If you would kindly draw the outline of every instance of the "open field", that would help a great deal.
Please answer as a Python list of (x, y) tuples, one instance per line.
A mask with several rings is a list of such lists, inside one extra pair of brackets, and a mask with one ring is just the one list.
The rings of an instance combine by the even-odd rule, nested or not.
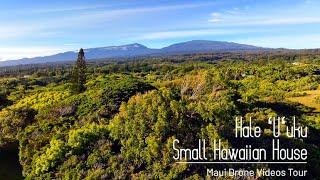
[(288, 98), (289, 101), (294, 102), (300, 103), (308, 107), (314, 108), (315, 109), (311, 112), (320, 112), (320, 104), (316, 102), (316, 98), (319, 97), (320, 97), (320, 90), (319, 88), (316, 90), (302, 91), (302, 93), (306, 93), (306, 95), (304, 96), (296, 97), (292, 97)]

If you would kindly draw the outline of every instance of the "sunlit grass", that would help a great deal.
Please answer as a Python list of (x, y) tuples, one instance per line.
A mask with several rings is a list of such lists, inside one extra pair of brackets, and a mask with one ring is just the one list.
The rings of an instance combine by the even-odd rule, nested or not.
[(296, 97), (292, 97), (288, 98), (288, 100), (293, 102), (297, 102), (309, 107), (314, 108), (314, 111), (312, 112), (320, 112), (320, 103), (317, 103), (316, 100), (317, 97), (320, 97), (320, 90), (319, 88), (316, 90), (303, 91), (302, 93), (306, 93), (306, 95), (304, 96)]

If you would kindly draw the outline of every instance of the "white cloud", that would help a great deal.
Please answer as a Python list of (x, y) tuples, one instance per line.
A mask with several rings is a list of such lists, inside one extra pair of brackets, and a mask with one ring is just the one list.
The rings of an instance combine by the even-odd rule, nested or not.
[(305, 24), (309, 24), (320, 23), (320, 18), (312, 17), (303, 17), (299, 18), (295, 17), (282, 18), (274, 17), (272, 18), (265, 18), (255, 19), (241, 20), (243, 21), (234, 22), (234, 25), (294, 25)]
[(215, 23), (222, 22), (221, 14), (217, 12), (213, 12), (215, 13), (211, 13), (211, 18), (207, 21)]
[(224, 26), (251, 26), (272, 25), (289, 25), (310, 24), (316, 24), (320, 23), (320, 17), (269, 17), (263, 17), (251, 18), (247, 16), (241, 17), (236, 17), (226, 16), (222, 18), (223, 17), (215, 17), (211, 16), (211, 18), (207, 21), (214, 23), (220, 22), (219, 25)]
[(161, 6), (149, 7), (131, 8), (115, 9), (100, 11), (93, 12), (82, 14), (79, 15), (81, 16), (75, 16), (74, 20), (78, 19), (81, 21), (85, 20), (89, 20), (90, 24), (90, 21), (101, 20), (101, 19), (106, 20), (106, 18), (112, 18), (127, 17), (127, 15), (143, 13), (153, 13), (161, 11), (170, 11), (182, 9), (187, 9), (200, 7), (208, 5), (213, 3), (194, 3), (192, 4), (187, 4), (171, 5)]
[(210, 16), (216, 17), (220, 17), (222, 15), (219, 13), (215, 12), (210, 14), (212, 15)]
[[(98, 9), (103, 10), (106, 12), (110, 12), (111, 13), (117, 11), (130, 12), (128, 11), (135, 12), (150, 12), (154, 11), (171, 10), (181, 9), (194, 8), (208, 5), (212, 4), (216, 4), (211, 2), (199, 3), (193, 3), (179, 4), (165, 5), (150, 7), (128, 8), (124, 8), (114, 9), (115, 6), (124, 6), (133, 5), (137, 3), (131, 2), (118, 2), (115, 4), (83, 4), (61, 7), (63, 6), (55, 7), (45, 7), (28, 9), (27, 8), (25, 12), (19, 12), (22, 13), (49, 13), (64, 12), (71, 11), (69, 12), (78, 11), (84, 11), (93, 12)], [(9, 11), (12, 12), (12, 10)]]
[(219, 34), (223, 34), (227, 33), (225, 31), (215, 30), (184, 30), (182, 31), (163, 31), (147, 33), (143, 35), (137, 37), (136, 39), (142, 39), (146, 40), (155, 39), (166, 39), (175, 38), (192, 36), (205, 35), (211, 35), (215, 34), (215, 35)]
[(240, 15), (244, 13), (241, 11), (248, 10), (249, 7), (247, 6), (243, 9), (245, 10), (241, 10), (238, 8), (233, 8), (229, 10), (226, 11), (226, 13), (234, 15)]
[[(151, 7), (129, 8), (105, 10), (96, 10), (84, 12), (79, 12), (62, 18), (59, 16), (52, 18), (48, 18), (36, 20), (9, 22), (0, 22), (0, 40), (19, 40), (23, 38), (46, 38), (44, 37), (52, 38), (65, 28), (75, 28), (79, 27), (83, 28), (83, 23), (87, 28), (102, 21), (111, 21), (118, 18), (126, 18), (130, 15), (133, 15), (141, 13), (154, 13), (160, 11), (171, 11), (181, 9), (196, 8), (202, 6), (208, 5), (208, 3), (192, 3), (194, 4), (171, 5)], [(45, 56), (69, 50), (75, 45), (72, 44), (61, 45), (69, 48), (51, 47), (0, 47), (0, 59), (2, 60), (15, 59), (27, 57)], [(52, 9), (51, 12), (79, 10), (85, 9), (91, 7), (74, 7), (76, 8), (70, 8)], [(50, 12), (50, 9), (46, 9), (42, 12)], [(196, 32), (190, 32), (186, 34), (196, 34)], [(169, 34), (161, 36), (175, 36)]]
[(239, 8), (232, 8), (225, 10), (220, 13), (214, 12), (209, 15), (208, 20), (213, 25), (226, 26), (224, 27), (233, 26), (247, 26), (280, 25), (289, 25), (312, 24), (316, 24), (320, 23), (320, 15), (317, 10), (316, 5), (309, 5), (303, 4), (299, 6), (292, 5), (292, 7), (287, 9), (279, 8), (273, 8), (272, 6), (264, 7), (266, 8), (261, 7), (254, 9), (249, 7)]
[(23, 58), (27, 57), (28, 58), (40, 56), (45, 56), (54, 54), (67, 51), (67, 50), (71, 50), (66, 48), (52, 47), (46, 47), (40, 46), (42, 47), (0, 47), (0, 59), (1, 61), (6, 60), (10, 60)]
[(109, 5), (81, 5), (79, 6), (62, 7), (50, 8), (33, 9), (29, 9), (28, 12), (37, 13), (53, 13), (60, 12), (73, 11), (90, 10), (101, 8), (106, 8), (111, 6)]
[(241, 39), (235, 40), (240, 43), (248, 44), (265, 47), (276, 48), (282, 47), (285, 48), (291, 48), (295, 49), (306, 48), (320, 48), (320, 34), (304, 34), (306, 35), (292, 36), (287, 35), (271, 36), (266, 36), (247, 39)]
[(209, 22), (218, 23), (218, 22), (222, 22), (222, 19), (218, 18), (212, 18), (214, 19), (210, 19)]
[(20, 29), (18, 25), (0, 25), (0, 40), (9, 40), (13, 38), (22, 36), (30, 32), (32, 32), (32, 30), (31, 26), (27, 27), (28, 26), (21, 27), (20, 25)]
[[(152, 32), (146, 33), (142, 35), (136, 37), (132, 40), (144, 40), (163, 39), (169, 39), (176, 38), (191, 37), (201, 36), (210, 35), (229, 35), (233, 34), (246, 33), (254, 32), (257, 30), (251, 29), (239, 29), (241, 28), (235, 29), (229, 29), (222, 28), (218, 29), (203, 29), (185, 30), (165, 31)], [(270, 30), (260, 30), (260, 32), (262, 31), (266, 32)]]
[(65, 31), (66, 28), (85, 28), (92, 27), (95, 25), (101, 25), (101, 21), (102, 22), (112, 21), (121, 18), (126, 18), (131, 15), (141, 14), (146, 13), (153, 13), (161, 11), (172, 11), (182, 9), (196, 8), (198, 7), (205, 6), (213, 3), (192, 3), (188, 4), (168, 5), (163, 6), (147, 7), (130, 8), (110, 9), (107, 10), (100, 5), (92, 6), (88, 6), (70, 7), (54, 9), (38, 9), (33, 10), (40, 13), (66, 11), (80, 10), (84, 10), (91, 9), (90, 11), (86, 11), (73, 13), (67, 16), (65, 14), (62, 18), (60, 15), (52, 18), (46, 18), (37, 20), (33, 20), (15, 21), (14, 23), (2, 21), (0, 23), (0, 40), (10, 40), (22, 38), (38, 37), (52, 37), (52, 35), (59, 34), (59, 31)]

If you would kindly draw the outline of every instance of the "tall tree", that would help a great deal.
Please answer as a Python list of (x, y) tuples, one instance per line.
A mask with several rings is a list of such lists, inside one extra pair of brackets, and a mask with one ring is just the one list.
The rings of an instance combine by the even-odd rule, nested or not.
[(79, 51), (78, 56), (75, 67), (74, 66), (73, 75), (73, 82), (75, 86), (75, 90), (78, 92), (83, 92), (85, 90), (86, 76), (86, 63), (85, 59), (84, 50), (81, 48)]

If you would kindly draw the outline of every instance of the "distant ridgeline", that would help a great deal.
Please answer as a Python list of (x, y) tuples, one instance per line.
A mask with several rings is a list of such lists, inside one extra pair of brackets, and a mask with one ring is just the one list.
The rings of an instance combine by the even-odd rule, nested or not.
[[(106, 65), (110, 65), (114, 64), (118, 66), (128, 66), (126, 64), (134, 64), (157, 63), (160, 61), (171, 62), (176, 63), (191, 62), (195, 61), (210, 62), (214, 63), (218, 61), (230, 60), (237, 61), (265, 61), (280, 61), (282, 60), (294, 63), (294, 64), (298, 65), (300, 61), (308, 60), (309, 61), (318, 61), (320, 54), (320, 50), (316, 49), (310, 50), (297, 50), (275, 49), (268, 50), (223, 52), (219, 51), (220, 52), (195, 53), (178, 55), (170, 54), (159, 54), (144, 56), (123, 57), (119, 57), (94, 59), (87, 58), (87, 64), (101, 66)], [(18, 61), (12, 60), (14, 61), (4, 61), (0, 62), (0, 77), (9, 76), (20, 76), (20, 77), (38, 72), (43, 74), (47, 74), (48, 70), (61, 71), (63, 73), (67, 73), (72, 71), (73, 66), (72, 66), (74, 62), (69, 60), (58, 61), (54, 60), (49, 62), (45, 61), (39, 61), (35, 62), (27, 60), (21, 60), (22, 64), (18, 59)], [(319, 70), (315, 70), (315, 74), (316, 73), (320, 74), (320, 67)], [(76, 57), (76, 54), (73, 55)]]
[[(185, 42), (175, 44), (159, 49), (153, 49), (137, 43), (125, 45), (117, 46), (113, 46), (93, 48), (85, 49), (86, 57), (89, 60), (93, 60), (109, 58), (114, 58), (118, 59), (125, 58), (133, 58), (146, 56), (157, 57), (172, 55), (177, 55), (205, 53), (214, 53), (214, 56), (221, 58), (221, 54), (228, 53), (241, 53), (236, 56), (241, 56), (253, 53), (259, 56), (263, 55), (268, 56), (271, 54), (280, 54), (285, 55), (292, 54), (294, 58), (303, 54), (318, 54), (320, 53), (319, 49), (301, 50), (294, 50), (279, 48), (275, 49), (269, 48), (258, 47), (250, 45), (236, 43), (230, 42), (216, 41), (196, 40)], [(74, 61), (77, 57), (77, 51), (69, 51), (49, 56), (29, 58), (25, 58), (17, 60), (3, 61), (0, 62), (0, 66), (10, 66), (31, 64), (52, 63), (65, 63), (70, 61)]]

